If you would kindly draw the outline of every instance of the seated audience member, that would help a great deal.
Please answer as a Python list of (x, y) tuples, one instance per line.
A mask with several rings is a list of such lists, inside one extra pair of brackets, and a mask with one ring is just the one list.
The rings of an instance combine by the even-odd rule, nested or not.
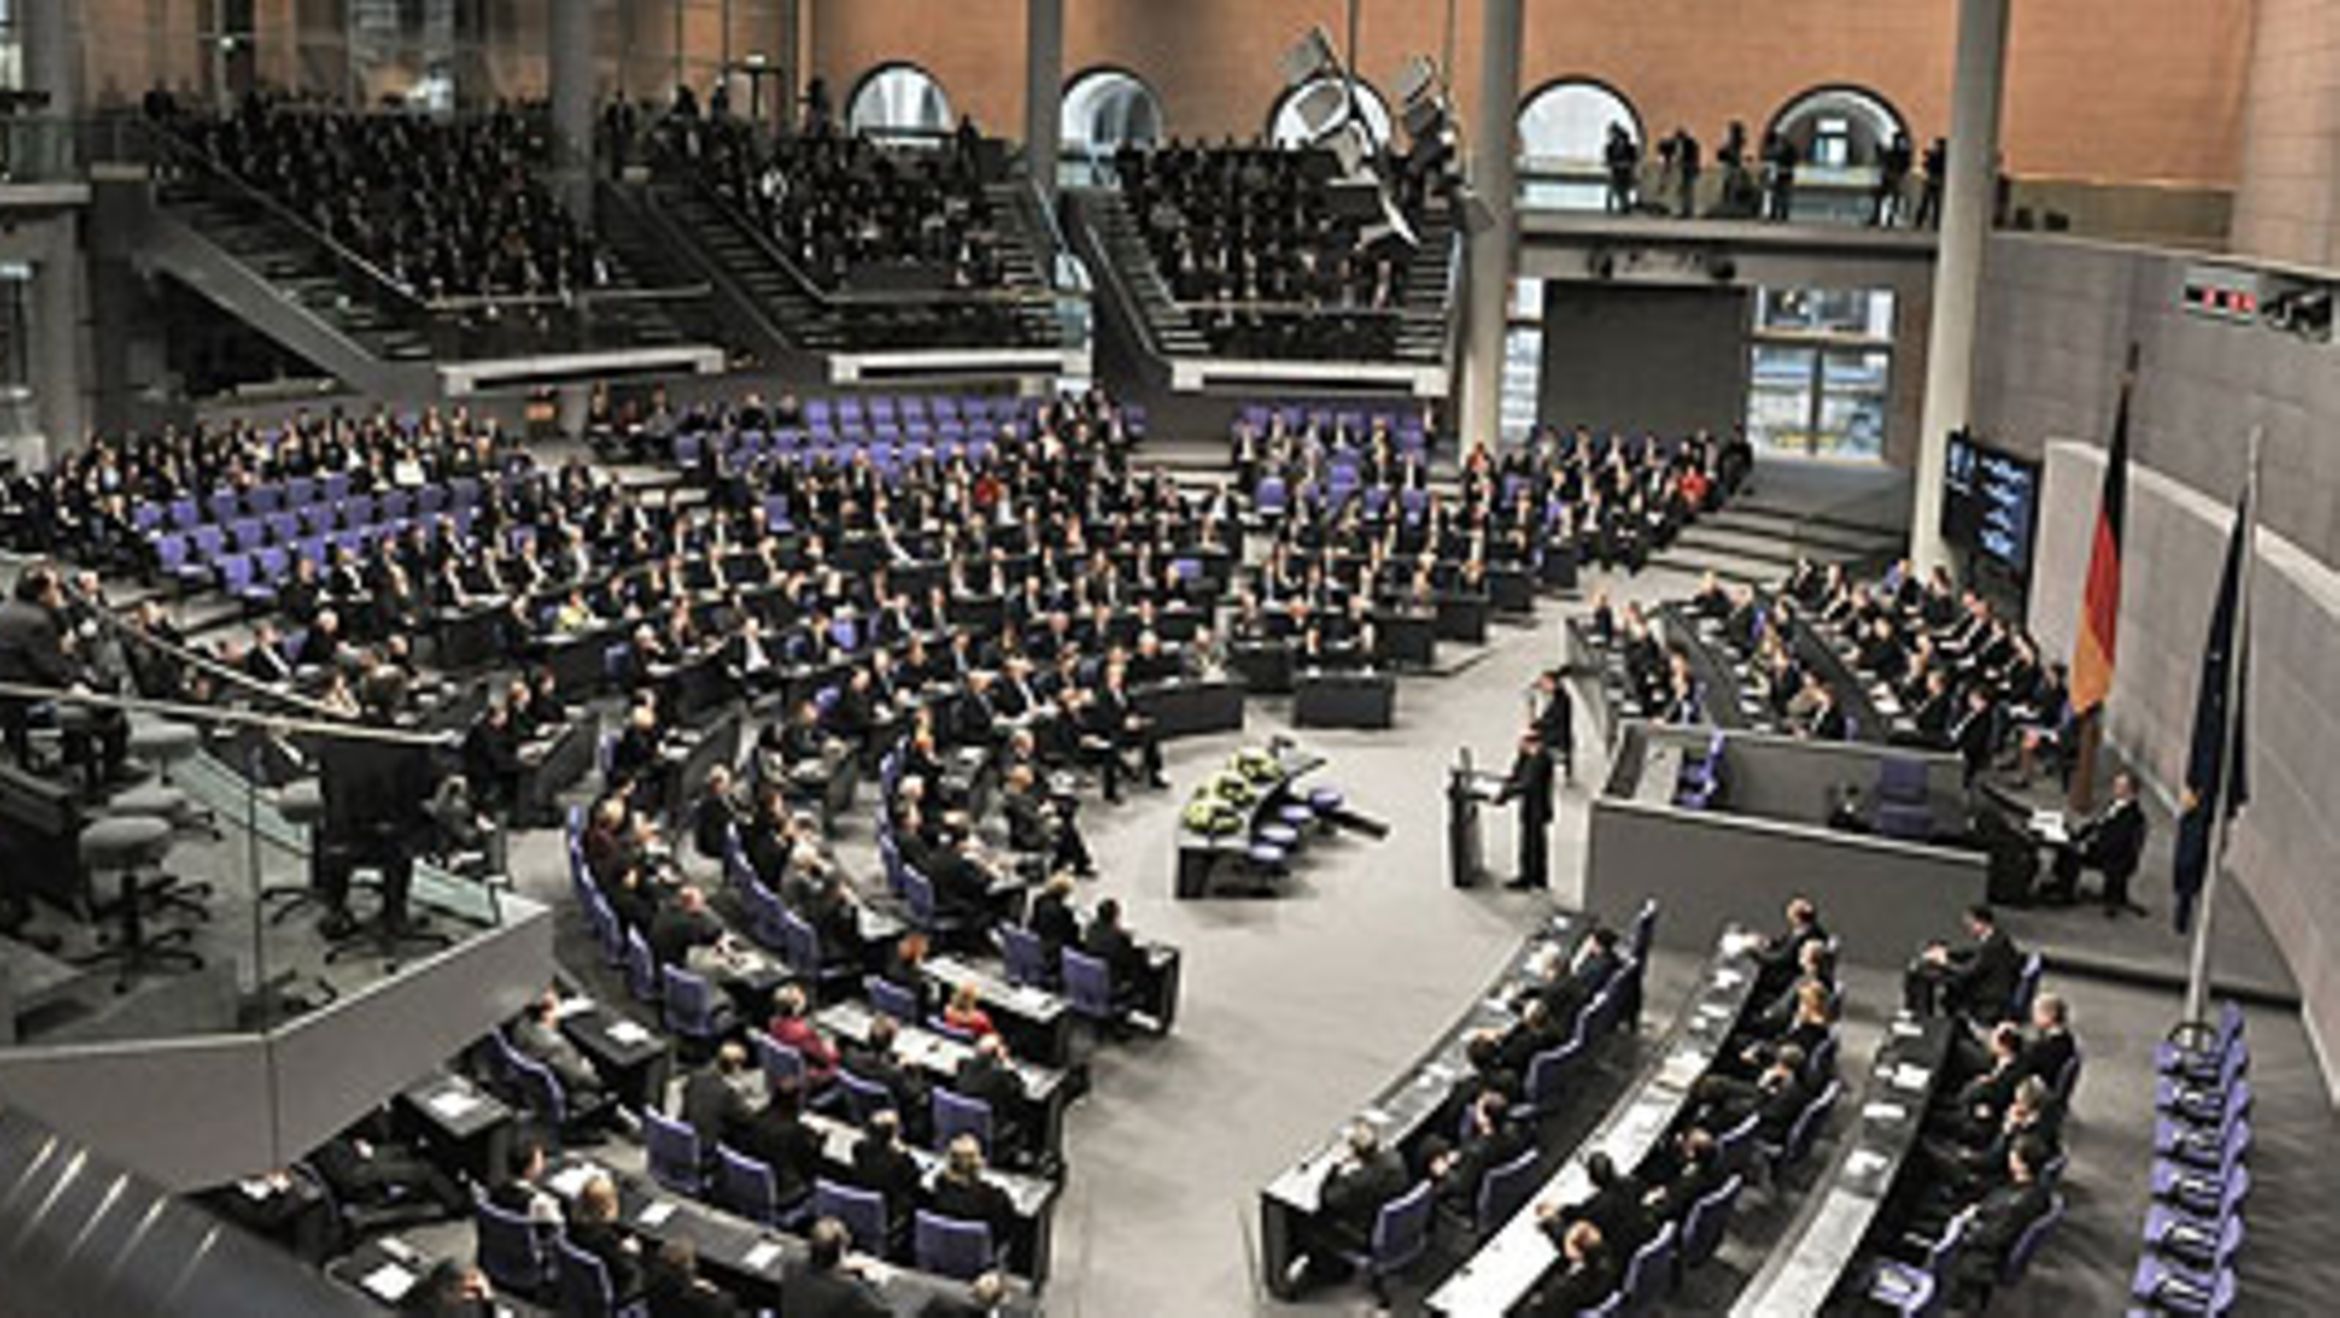
[(549, 1068), (564, 1089), (571, 1111), (599, 1105), (603, 1089), (602, 1081), (583, 1052), (562, 1033), (558, 1021), (559, 998), (556, 990), (549, 988), (528, 1003), (511, 1031), (511, 1041), (516, 1050)]
[(492, 1285), (478, 1267), (461, 1265), (453, 1260), (441, 1260), (419, 1279), (399, 1306), (400, 1313), (431, 1318), (494, 1318), (503, 1311), (496, 1303)]
[(972, 1135), (962, 1134), (952, 1139), (946, 1149), (944, 1165), (926, 1194), (931, 1210), (943, 1216), (988, 1226), (995, 1249), (1005, 1242), (1015, 1223), (1015, 1210), (1009, 1195), (987, 1177), (982, 1148)]
[(1799, 895), (1790, 898), (1784, 909), (1785, 925), (1781, 931), (1752, 945), (1750, 953), (1758, 963), (1758, 980), (1755, 993), (1758, 998), (1768, 997), (1787, 990), (1799, 973), (1804, 945), (1815, 942), (1826, 944), (1829, 936), (1820, 920), (1816, 905), (1807, 897)]
[(2133, 776), (2124, 770), (2112, 779), (2111, 798), (2102, 810), (2073, 829), (2068, 845), (2056, 849), (2050, 898), (2065, 902), (2076, 900), (2078, 881), (2084, 869), (2095, 869), (2103, 875), (2103, 906), (2108, 919), (2127, 913), (2145, 914), (2145, 908), (2129, 897), (2129, 885), (2141, 859), (2149, 828)]
[(1105, 962), (1110, 973), (1116, 1000), (1125, 1001), (1152, 1001), (1151, 965), (1146, 951), (1124, 926), (1121, 906), (1117, 899), (1108, 897), (1099, 901), (1082, 940), (1084, 952)]
[(1491, 1169), (1505, 1165), (1535, 1145), (1531, 1129), (1511, 1119), (1508, 1098), (1499, 1090), (1482, 1090), (1468, 1108), (1460, 1139), (1451, 1144), (1435, 1134), (1425, 1141), (1424, 1174), (1436, 1184), (1438, 1197), (1455, 1211), (1470, 1214), (1482, 1181)]
[(2050, 1193), (2039, 1177), (2053, 1156), (2050, 1145), (2036, 1138), (2020, 1137), (2006, 1144), (2004, 1180), (1983, 1194), (1975, 1205), (1975, 1214), (1954, 1265), (1953, 1303), (1987, 1301), (2008, 1252), (2028, 1228), (2050, 1209)]
[(620, 1202), (616, 1184), (606, 1175), (596, 1175), (587, 1180), (580, 1190), (564, 1234), (572, 1246), (603, 1263), (613, 1295), (621, 1304), (642, 1295), (644, 1279), (638, 1239), (620, 1224)]
[(692, 808), (691, 829), (694, 850), (703, 859), (719, 863), (723, 861), (729, 841), (741, 827), (738, 807), (734, 804), (732, 775), (729, 766), (718, 764), (711, 768)]
[(823, 1138), (802, 1119), (802, 1090), (790, 1082), (772, 1087), (762, 1108), (756, 1111), (731, 1142), (736, 1150), (765, 1163), (772, 1171), (779, 1200), (787, 1203), (811, 1191), (814, 1179), (824, 1170)]
[(1641, 1186), (1619, 1172), (1606, 1151), (1596, 1149), (1585, 1157), (1585, 1171), (1595, 1193), (1579, 1204), (1538, 1203), (1536, 1212), (1539, 1223), (1557, 1245), (1573, 1223), (1586, 1220), (1600, 1228), (1604, 1240), (1628, 1257), (1648, 1240), (1656, 1230)]
[(967, 1284), (963, 1291), (945, 1289), (930, 1297), (917, 1318), (1004, 1318), (1008, 1315), (1006, 1279), (998, 1270), (982, 1273)]
[(1585, 1219), (1568, 1224), (1560, 1239), (1562, 1262), (1560, 1268), (1541, 1285), (1530, 1304), (1530, 1312), (1540, 1318), (1570, 1318), (1600, 1306), (1615, 1292), (1622, 1277), (1622, 1267), (1598, 1226)]
[(953, 1030), (972, 1039), (998, 1037), (998, 1030), (988, 1013), (983, 1008), (976, 985), (972, 981), (960, 983), (953, 988), (941, 1016), (943, 1024)]
[(661, 1244), (645, 1269), (644, 1298), (651, 1318), (730, 1318), (741, 1311), (737, 1300), (699, 1275), (697, 1249), (687, 1238), (670, 1238)]
[(2005, 1015), (2022, 972), (2022, 958), (2011, 939), (1998, 925), (1995, 914), (1988, 906), (1969, 907), (1964, 918), (1973, 945), (1955, 950), (1940, 942), (1930, 943), (1904, 974), (1904, 1005), (1919, 1015), (1953, 1014), (1967, 1016), (1984, 1023), (1994, 1023)]
[(1718, 1141), (1710, 1129), (1703, 1125), (1694, 1125), (1678, 1133), (1642, 1170), (1643, 1202), (1655, 1223), (1674, 1222), (1678, 1227), (1699, 1199), (1719, 1189), (1727, 1179), (1729, 1169), (1724, 1166)]
[(803, 1262), (789, 1269), (781, 1283), (781, 1312), (791, 1316), (813, 1315), (817, 1318), (885, 1318), (894, 1310), (848, 1254), (851, 1237), (844, 1223), (834, 1218), (821, 1218), (813, 1224), (808, 1234), (808, 1250)]
[(712, 1163), (717, 1143), (738, 1143), (741, 1136), (750, 1126), (754, 1113), (746, 1095), (750, 1080), (747, 1050), (733, 1040), (720, 1045), (711, 1063), (692, 1074), (685, 1082), (674, 1115), (697, 1133), (702, 1159)]
[(796, 983), (786, 983), (774, 991), (772, 1016), (767, 1030), (775, 1041), (795, 1050), (803, 1062), (806, 1084), (816, 1091), (827, 1086), (833, 1080), (839, 1059), (837, 1050), (808, 1017), (808, 1000), (804, 989)]
[(1081, 940), (1079, 922), (1071, 901), (1075, 888), (1074, 875), (1060, 870), (1051, 875), (1034, 898), (1027, 915), (1027, 929), (1042, 942), (1047, 964), (1052, 970), (1058, 964), (1061, 948), (1080, 945)]
[(1319, 1213), (1311, 1220), (1306, 1252), (1310, 1267), (1324, 1275), (1335, 1275), (1342, 1269), (1339, 1254), (1359, 1252), (1369, 1246), (1372, 1230), (1383, 1206), (1409, 1189), (1407, 1170), (1398, 1152), (1384, 1147), (1374, 1126), (1360, 1120), (1349, 1127), (1343, 1156), (1326, 1175), (1319, 1196)]
[(1086, 843), (1070, 813), (1042, 793), (1032, 766), (1018, 763), (1005, 772), (1001, 801), (1009, 826), (1010, 845), (1014, 850), (1035, 856), (1050, 870), (1065, 869), (1083, 877), (1094, 877), (1095, 869)]
[(881, 1015), (871, 1021), (865, 1041), (858, 1044), (848, 1041), (841, 1052), (840, 1067), (862, 1080), (883, 1087), (892, 1097), (895, 1110), (908, 1115), (913, 1124), (922, 1123), (927, 1107), (927, 1087), (924, 1080), (896, 1054), (897, 1026), (891, 1018)]
[(1781, 1144), (1811, 1096), (1802, 1076), (1805, 1053), (1793, 1044), (1779, 1047), (1752, 1082), (1716, 1072), (1699, 1079), (1694, 1092), (1698, 1105), (1698, 1124), (1710, 1130), (1730, 1131), (1750, 1116), (1757, 1117), (1757, 1137), (1767, 1144)]
[(723, 958), (724, 926), (709, 908), (703, 891), (688, 883), (675, 890), (674, 899), (663, 904), (651, 922), (646, 941), (659, 966), (678, 966), (703, 975), (716, 973)]
[(379, 1112), (323, 1144), (310, 1159), (339, 1203), (370, 1208), (419, 1200), (434, 1203), (451, 1217), (468, 1209), (468, 1197), (463, 1188), (429, 1161), (391, 1139), (390, 1125)]
[(963, 1097), (984, 1102), (992, 1112), (993, 1149), (1013, 1147), (1023, 1135), (1019, 1116), (1024, 1096), (1023, 1082), (1000, 1037), (994, 1033), (981, 1036), (973, 1050), (961, 1061), (952, 1078), (951, 1088)]
[(512, 1143), (504, 1175), (488, 1193), (489, 1201), (505, 1211), (525, 1218), (536, 1226), (546, 1228), (556, 1227), (563, 1221), (559, 1200), (544, 1187), (547, 1163), (545, 1144), (535, 1138), (523, 1138)]
[(883, 1108), (871, 1115), (864, 1132), (853, 1145), (851, 1181), (859, 1188), (879, 1194), (886, 1207), (890, 1235), (899, 1238), (907, 1231), (924, 1182), (918, 1163), (903, 1140), (900, 1115), (892, 1108)]

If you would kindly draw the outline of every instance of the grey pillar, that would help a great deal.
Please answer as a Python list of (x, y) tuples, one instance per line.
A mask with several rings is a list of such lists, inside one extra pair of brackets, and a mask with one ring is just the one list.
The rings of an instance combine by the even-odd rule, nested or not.
[(1948, 434), (1969, 423), (1972, 401), (1974, 352), (1985, 252), (1994, 209), (2010, 0), (1960, 0), (1946, 184), (1934, 274), (1931, 321), (1926, 347), (1927, 368), (1915, 478), (1916, 497), (1909, 543), (1909, 555), (1920, 572), (1948, 561), (1939, 529)]
[(22, 31), (23, 87), (51, 93), (50, 113), (66, 114), (78, 110), (82, 53), (76, 29), (79, 0), (21, 0), (18, 10)]
[(1469, 236), (1467, 314), (1461, 353), (1461, 398), (1458, 443), (1464, 448), (1483, 439), (1492, 445), (1498, 438), (1507, 314), (1514, 271), (1517, 127), (1524, 17), (1524, 0), (1483, 0), (1482, 75), (1471, 176), (1472, 191), (1493, 218), (1489, 226)]
[(802, 84), (801, 0), (780, 0), (778, 11), (779, 25), (777, 61), (778, 73), (774, 121), (782, 130), (793, 131), (799, 123), (798, 110)]
[(82, 441), (86, 415), (82, 284), (83, 258), (78, 237), (80, 220), (70, 213), (41, 222), (46, 231), (41, 257), (34, 266), (31, 298), (32, 342), (28, 356), (35, 383), (39, 421), (45, 441), (43, 451), (22, 455), (44, 466)]
[(598, 75), (594, 37), (599, 0), (556, 0), (550, 6), (550, 100), (562, 198), (580, 224), (591, 223), (594, 174), (595, 108)]
[(1064, 27), (1064, 0), (1027, 0), (1025, 135), (1027, 167), (1046, 197), (1056, 194), (1061, 140)]

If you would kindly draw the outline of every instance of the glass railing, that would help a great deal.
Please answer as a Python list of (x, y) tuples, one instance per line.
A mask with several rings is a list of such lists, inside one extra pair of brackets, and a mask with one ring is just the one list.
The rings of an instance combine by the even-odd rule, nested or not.
[[(137, 652), (147, 642), (85, 631), (92, 666), (173, 664), (189, 686), (210, 686), (220, 703), (195, 704), (5, 688), (0, 703), (26, 712), (25, 756), (0, 754), (0, 1069), (8, 1047), (55, 1047), (206, 1036), (274, 1027), (506, 927), (516, 906), (503, 865), (502, 831), (453, 787), (378, 812), (368, 797), (363, 815), (388, 814), (378, 828), (343, 807), (328, 820), (324, 802), (359, 774), (373, 782), (407, 756), (419, 781), (444, 784), (454, 766), (453, 739), (437, 730), (467, 720), (467, 701), (455, 690), (419, 698), (412, 721), (395, 728), (345, 719), (306, 700), (258, 688), (193, 652)], [(110, 778), (104, 742), (111, 736), (127, 743), (127, 763)], [(393, 879), (401, 856), (412, 864), (404, 896)]]

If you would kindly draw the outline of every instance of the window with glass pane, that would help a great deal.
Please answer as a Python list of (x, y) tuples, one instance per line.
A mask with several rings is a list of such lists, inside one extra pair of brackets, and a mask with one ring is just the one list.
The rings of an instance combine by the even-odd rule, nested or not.
[(39, 422), (30, 368), (29, 327), (33, 267), (21, 262), (0, 262), (0, 437), (16, 438), (38, 432)]
[(1831, 351), (1822, 355), (1819, 416), (1813, 439), (1813, 451), (1837, 457), (1882, 457), (1889, 397), (1890, 354), (1880, 350), (1862, 351)]
[(1758, 344), (1753, 347), (1747, 409), (1747, 429), (1750, 440), (1759, 447), (1809, 452), (1811, 445), (1813, 390), (1817, 353), (1815, 349)]
[(1894, 296), (1889, 289), (1764, 288), (1758, 294), (1758, 328), (1762, 330), (1828, 333), (1891, 340)]

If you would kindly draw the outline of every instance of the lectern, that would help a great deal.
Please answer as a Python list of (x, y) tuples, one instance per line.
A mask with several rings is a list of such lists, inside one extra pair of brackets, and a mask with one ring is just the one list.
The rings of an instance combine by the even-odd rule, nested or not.
[(1456, 762), (1450, 769), (1447, 791), (1449, 868), (1451, 884), (1458, 888), (1474, 887), (1491, 875), (1485, 866), (1480, 807), (1497, 799), (1503, 780), (1500, 776), (1475, 770), (1468, 747), (1460, 749)]

